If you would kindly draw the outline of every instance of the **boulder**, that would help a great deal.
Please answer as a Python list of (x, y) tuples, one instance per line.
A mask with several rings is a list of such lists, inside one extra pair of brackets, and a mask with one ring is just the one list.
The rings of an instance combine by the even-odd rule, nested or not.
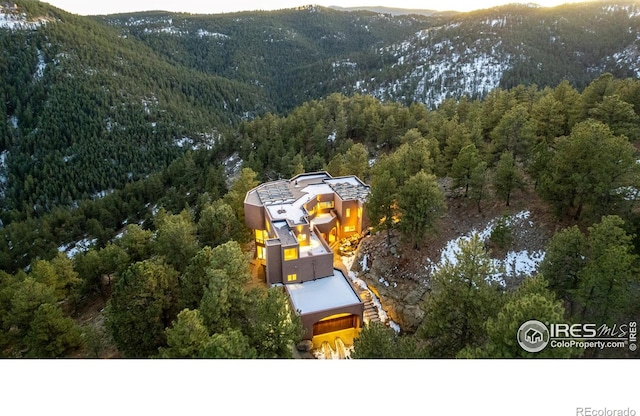
[(313, 346), (313, 345), (312, 341), (308, 340), (304, 340), (297, 344), (297, 350), (301, 352), (309, 352), (312, 350)]

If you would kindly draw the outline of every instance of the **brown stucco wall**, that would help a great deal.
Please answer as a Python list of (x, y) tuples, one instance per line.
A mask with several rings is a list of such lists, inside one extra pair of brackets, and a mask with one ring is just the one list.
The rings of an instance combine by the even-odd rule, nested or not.
[(315, 279), (314, 278), (314, 260), (315, 262), (315, 278), (319, 278), (329, 276), (333, 274), (333, 253), (329, 253), (325, 254), (312, 256), (303, 256), (296, 260), (284, 261), (282, 263), (282, 271), (283, 279), (286, 280), (286, 276), (293, 273), (297, 273), (297, 279), (295, 283), (299, 283)]
[(245, 202), (244, 206), (245, 214), (245, 222), (248, 228), (261, 230), (265, 228), (265, 210), (263, 206), (258, 206), (250, 204)]
[(268, 284), (282, 283), (282, 254), (281, 245), (274, 242), (274, 240), (268, 240), (266, 246), (266, 280)]
[[(357, 216), (358, 210), (358, 200), (353, 200), (343, 201), (339, 198), (336, 198), (336, 210), (340, 219), (340, 225), (339, 234), (340, 238), (348, 237), (358, 232), (360, 224)], [(345, 232), (344, 229), (347, 226), (353, 226), (355, 227), (354, 231), (350, 232)], [(347, 219), (346, 214), (347, 209), (350, 209), (350, 217)]]

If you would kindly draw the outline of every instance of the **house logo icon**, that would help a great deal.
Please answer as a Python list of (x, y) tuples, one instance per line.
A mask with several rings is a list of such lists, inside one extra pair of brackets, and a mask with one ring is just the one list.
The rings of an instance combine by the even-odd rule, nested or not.
[(536, 320), (529, 320), (521, 325), (517, 333), (517, 340), (519, 344), (525, 351), (534, 353), (542, 351), (546, 347), (549, 342), (549, 331), (545, 324)]
[(538, 331), (539, 330), (533, 328), (529, 328), (525, 334), (525, 340), (530, 343), (536, 343), (541, 342), (543, 337), (542, 333)]

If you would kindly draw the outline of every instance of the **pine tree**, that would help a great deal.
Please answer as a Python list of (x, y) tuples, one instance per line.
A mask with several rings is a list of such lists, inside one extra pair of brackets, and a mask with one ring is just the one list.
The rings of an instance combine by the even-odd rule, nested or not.
[(430, 175), (421, 171), (410, 177), (404, 185), (399, 190), (398, 201), (397, 201), (400, 214), (399, 228), (405, 238), (412, 242), (413, 247), (417, 249), (426, 236), (427, 232), (435, 230), (438, 219), (443, 212), (446, 206), (444, 194), (438, 184), (434, 175)]

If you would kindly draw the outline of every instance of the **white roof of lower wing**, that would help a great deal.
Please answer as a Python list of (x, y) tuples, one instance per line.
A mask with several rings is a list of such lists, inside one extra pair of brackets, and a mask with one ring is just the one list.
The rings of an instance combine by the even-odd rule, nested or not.
[(342, 272), (338, 270), (334, 270), (334, 275), (302, 283), (290, 284), (285, 285), (290, 296), (295, 310), (302, 314), (306, 314), (357, 304), (360, 300)]

